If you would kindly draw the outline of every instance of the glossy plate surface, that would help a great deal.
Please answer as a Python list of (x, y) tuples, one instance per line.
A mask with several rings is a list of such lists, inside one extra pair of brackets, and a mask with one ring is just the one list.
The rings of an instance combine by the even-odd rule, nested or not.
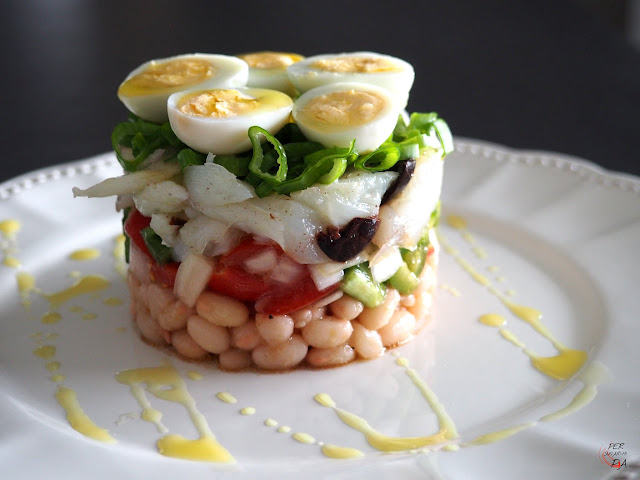
[[(187, 363), (141, 342), (129, 322), (127, 291), (116, 246), (121, 222), (111, 199), (72, 199), (71, 187), (85, 187), (121, 172), (112, 154), (28, 174), (0, 185), (0, 244), (4, 261), (0, 266), (0, 465), (6, 478), (36, 478), (64, 472), (67, 479), (155, 478), (281, 478), (290, 476), (346, 478), (473, 478), (478, 479), (603, 478), (629, 470), (640, 455), (640, 387), (637, 370), (640, 365), (640, 294), (640, 180), (604, 172), (588, 163), (557, 154), (515, 151), (484, 143), (458, 139), (456, 152), (446, 159), (442, 222), (439, 231), (443, 243), (436, 300), (436, 318), (410, 343), (374, 360), (323, 371), (302, 370), (284, 374), (226, 373), (200, 363)], [(218, 440), (237, 460), (233, 466), (168, 458), (159, 454), (155, 444), (162, 435), (154, 424), (140, 419), (141, 407), (129, 388), (114, 379), (118, 371), (146, 367), (160, 367), (168, 363), (177, 369), (196, 408)], [(393, 437), (429, 436), (438, 431), (438, 407), (451, 418), (459, 435), (447, 448), (384, 453), (370, 446), (362, 433), (340, 421), (336, 413), (313, 400), (317, 393), (330, 394), (337, 406), (366, 420), (375, 430)], [(60, 384), (76, 392), (79, 406), (95, 425), (107, 430), (118, 443), (105, 443), (85, 437), (73, 429), (55, 395)], [(161, 422), (170, 433), (196, 439), (198, 426), (185, 407), (145, 392), (144, 398), (163, 415)], [(534, 367), (531, 358), (556, 356), (564, 347), (589, 354), (581, 371), (559, 381)], [(54, 296), (93, 274), (109, 281), (100, 288), (64, 298)], [(320, 450), (323, 443), (358, 449), (363, 459), (328, 459)], [(628, 466), (612, 469), (600, 453), (612, 443), (625, 443), (618, 453)], [(543, 313), (537, 330), (507, 307), (527, 306)], [(218, 392), (232, 393), (238, 403), (228, 404), (215, 397)], [(480, 317), (505, 320), (501, 328), (480, 323)], [(291, 437), (296, 432), (312, 436), (315, 443), (302, 443)], [(84, 261), (72, 259), (70, 254), (88, 248)], [(418, 385), (422, 380), (429, 387), (431, 405)], [(254, 415), (241, 415), (243, 407), (254, 407)], [(291, 427), (289, 433), (278, 433), (279, 426)], [(278, 426), (265, 426), (266, 419), (277, 421)], [(399, 364), (403, 358), (413, 370)]]

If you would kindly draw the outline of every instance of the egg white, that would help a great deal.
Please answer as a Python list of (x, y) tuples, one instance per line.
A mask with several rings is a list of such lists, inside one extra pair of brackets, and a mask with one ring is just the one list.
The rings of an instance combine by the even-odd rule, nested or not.
[[(167, 100), (170, 95), (181, 90), (200, 88), (201, 89), (212, 88), (241, 87), (247, 84), (249, 73), (248, 64), (236, 57), (223, 55), (194, 53), (152, 60), (141, 65), (132, 71), (121, 84), (118, 93), (118, 97), (131, 112), (143, 119), (157, 123), (162, 123), (168, 121)], [(152, 65), (177, 60), (188, 60), (196, 59), (205, 61), (214, 67), (214, 74), (201, 82), (167, 88), (150, 89), (143, 94), (128, 95), (123, 90), (123, 86), (128, 80), (145, 71)]]
[(263, 55), (268, 56), (281, 56), (291, 62), (290, 64), (295, 63), (305, 58), (297, 54), (291, 53), (266, 51), (264, 52), (256, 52), (240, 55), (238, 56), (249, 64), (249, 78), (247, 84), (248, 87), (263, 88), (278, 90), (291, 96), (295, 95), (296, 91), (288, 76), (287, 71), (288, 64), (284, 61), (280, 64), (276, 64), (268, 66), (260, 65), (256, 65), (252, 57)]
[(171, 95), (167, 102), (169, 121), (174, 132), (179, 139), (194, 150), (204, 153), (212, 153), (218, 155), (229, 155), (243, 152), (251, 148), (251, 142), (248, 136), (248, 129), (252, 126), (258, 126), (273, 134), (282, 128), (289, 120), (294, 101), (286, 94), (273, 90), (244, 87), (232, 89), (258, 100), (258, 107), (254, 110), (243, 114), (219, 117), (198, 116), (182, 112), (179, 108), (180, 100), (186, 95), (191, 95), (194, 91), (179, 92)]
[[(360, 153), (366, 153), (376, 149), (390, 136), (394, 129), (401, 110), (395, 98), (385, 89), (374, 85), (351, 82), (346, 82), (326, 85), (314, 88), (301, 95), (295, 102), (292, 113), (294, 120), (304, 135), (310, 140), (320, 143), (326, 147), (348, 147), (355, 138), (355, 148)], [(324, 95), (339, 92), (351, 92), (349, 91), (364, 92), (373, 94), (383, 99), (383, 105), (377, 115), (368, 121), (353, 125), (336, 125), (310, 118), (303, 113), (306, 106), (315, 99)]]
[[(388, 90), (395, 96), (403, 108), (407, 105), (410, 91), (414, 81), (415, 74), (412, 65), (399, 58), (372, 52), (349, 52), (351, 53), (328, 54), (309, 57), (288, 67), (287, 72), (290, 80), (298, 91), (303, 93), (313, 88), (324, 85), (341, 82), (353, 82), (366, 83), (379, 86)], [(343, 60), (348, 58), (379, 59), (393, 64), (396, 68), (390, 71), (374, 72), (337, 72), (318, 69), (313, 66), (317, 61), (334, 60)]]

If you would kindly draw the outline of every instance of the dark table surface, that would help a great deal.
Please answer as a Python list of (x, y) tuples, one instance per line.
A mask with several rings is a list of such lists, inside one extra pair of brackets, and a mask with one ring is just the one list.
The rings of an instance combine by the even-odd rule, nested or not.
[(156, 1), (50, 1), (26, 0), (0, 4), (0, 30), (3, 65), (0, 83), (3, 93), (0, 181), (42, 167), (83, 158), (109, 150), (111, 129), (128, 114), (114, 92), (130, 70), (149, 59), (196, 51), (229, 54), (268, 49), (308, 54), (368, 50), (399, 56), (414, 64), (416, 78), (409, 105), (409, 111), (436, 111), (447, 120), (455, 134), (500, 143), (510, 147), (561, 152), (591, 160), (605, 168), (640, 175), (640, 53), (625, 42), (624, 38), (571, 0), (539, 0), (532, 2), (453, 0), (437, 2), (407, 0), (393, 3), (380, 1), (302, 2), (298, 1), (240, 2), (190, 1), (171, 3)]

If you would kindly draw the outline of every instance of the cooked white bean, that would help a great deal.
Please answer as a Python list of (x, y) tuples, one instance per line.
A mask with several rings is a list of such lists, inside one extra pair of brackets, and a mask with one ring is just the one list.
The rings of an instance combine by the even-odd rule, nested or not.
[(400, 295), (397, 290), (390, 288), (387, 291), (385, 299), (383, 303), (377, 307), (373, 308), (365, 308), (358, 318), (358, 319), (362, 325), (371, 330), (377, 330), (387, 324), (398, 306), (400, 299)]
[(165, 344), (165, 337), (162, 330), (157, 323), (151, 316), (147, 309), (140, 305), (136, 312), (135, 318), (136, 324), (143, 338), (152, 344), (159, 345)]
[(384, 346), (389, 347), (398, 345), (410, 339), (414, 330), (416, 322), (415, 317), (409, 312), (403, 309), (400, 309), (395, 312), (387, 324), (378, 330)]
[(188, 319), (187, 326), (187, 330), (195, 342), (207, 351), (220, 354), (230, 348), (231, 338), (229, 331), (226, 327), (215, 325), (198, 315), (191, 315)]
[(415, 295), (411, 294), (404, 296), (401, 297), (400, 304), (404, 307), (410, 307), (414, 305), (416, 301)]
[(420, 291), (415, 294), (416, 300), (415, 304), (407, 308), (414, 316), (416, 319), (416, 325), (414, 331), (421, 329), (430, 319), (430, 315), (433, 297), (430, 290)]
[(196, 310), (199, 315), (205, 318), (213, 324), (221, 326), (235, 327), (244, 324), (249, 318), (249, 311), (245, 304), (235, 299), (212, 292), (206, 291), (199, 296), (196, 302)]
[(299, 329), (302, 328), (313, 319), (313, 315), (311, 310), (307, 308), (303, 308), (294, 312), (290, 314), (294, 322), (294, 327)]
[(329, 307), (333, 315), (345, 320), (353, 320), (361, 314), (364, 308), (363, 304), (359, 301), (348, 295), (343, 295), (343, 296), (331, 303)]
[(146, 302), (152, 317), (157, 318), (169, 305), (175, 301), (172, 289), (162, 287), (153, 283), (148, 285), (146, 292)]
[(251, 363), (251, 355), (248, 351), (239, 350), (231, 348), (227, 350), (219, 355), (219, 364), (222, 369), (227, 370), (240, 370), (249, 367)]
[(249, 321), (237, 327), (231, 327), (231, 344), (235, 347), (242, 350), (252, 350), (262, 343), (262, 339), (257, 329), (255, 321)]
[(351, 362), (355, 357), (355, 351), (351, 346), (344, 344), (339, 346), (325, 349), (319, 348), (311, 348), (307, 354), (306, 360), (311, 366), (318, 367), (325, 367), (341, 365)]
[(362, 325), (357, 321), (352, 321), (353, 333), (348, 342), (362, 358), (373, 358), (379, 356), (384, 352), (384, 348), (380, 334), (377, 331), (368, 329)]
[(324, 317), (324, 318), (312, 321), (302, 329), (302, 335), (305, 341), (311, 346), (319, 348), (330, 348), (338, 346), (347, 342), (353, 331), (351, 322), (347, 320), (338, 319), (334, 317)]
[(275, 346), (262, 345), (253, 350), (252, 355), (252, 359), (255, 365), (260, 368), (272, 370), (281, 370), (291, 368), (300, 363), (306, 356), (308, 349), (307, 344), (300, 335), (294, 334), (288, 341)]
[(312, 320), (315, 320), (323, 318), (326, 314), (326, 308), (324, 305), (323, 307), (319, 307), (314, 309), (311, 309), (312, 315)]
[(262, 314), (258, 313), (255, 318), (255, 322), (258, 332), (267, 344), (273, 346), (279, 344), (288, 340), (293, 333), (294, 327), (294, 320), (288, 315), (272, 315)]
[(171, 337), (171, 343), (177, 352), (184, 357), (192, 359), (200, 359), (207, 356), (208, 352), (194, 341), (194, 340), (189, 334), (186, 329), (183, 329), (172, 332)]
[(157, 320), (160, 327), (170, 331), (178, 330), (186, 327), (188, 318), (194, 313), (192, 308), (187, 307), (182, 301), (178, 300), (171, 303), (157, 315)]

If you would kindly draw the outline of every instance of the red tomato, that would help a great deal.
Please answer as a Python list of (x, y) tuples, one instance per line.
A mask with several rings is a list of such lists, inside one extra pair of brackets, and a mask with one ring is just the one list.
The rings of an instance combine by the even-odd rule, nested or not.
[(253, 274), (246, 271), (244, 267), (245, 260), (272, 250), (281, 259), (287, 256), (275, 242), (259, 242), (251, 237), (246, 239), (230, 252), (222, 256), (218, 265), (209, 282), (209, 287), (213, 290), (239, 300), (255, 302), (255, 307), (258, 312), (270, 314), (283, 314), (292, 312), (310, 304), (337, 288), (337, 284), (322, 291), (317, 289), (311, 277), (307, 266), (301, 265), (300, 274), (292, 278), (291, 283), (280, 283), (272, 281), (269, 272), (262, 274)]
[(130, 237), (133, 244), (131, 248), (136, 248), (144, 257), (148, 267), (150, 281), (161, 285), (165, 287), (173, 287), (179, 264), (176, 262), (161, 264), (156, 263), (150, 254), (140, 232), (143, 229), (149, 226), (151, 218), (142, 215), (139, 211), (132, 209), (127, 217), (124, 226), (125, 233)]

